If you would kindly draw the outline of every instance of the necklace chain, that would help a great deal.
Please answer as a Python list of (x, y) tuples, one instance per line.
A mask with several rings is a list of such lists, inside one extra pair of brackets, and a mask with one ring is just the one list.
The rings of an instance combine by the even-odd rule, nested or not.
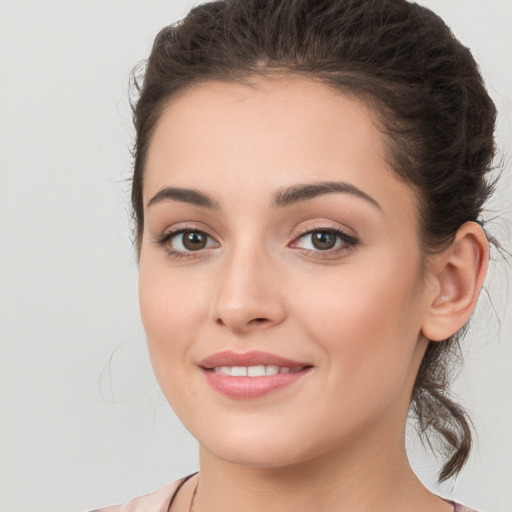
[(194, 503), (198, 487), (199, 483), (199, 477), (198, 475), (198, 480), (194, 489), (190, 504), (189, 508), (189, 512), (194, 512)]

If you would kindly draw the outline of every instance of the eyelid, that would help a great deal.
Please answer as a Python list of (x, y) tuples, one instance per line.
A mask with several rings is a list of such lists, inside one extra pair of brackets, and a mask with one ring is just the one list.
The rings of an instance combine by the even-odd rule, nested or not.
[[(308, 255), (318, 258), (326, 258), (339, 256), (339, 253), (344, 253), (353, 249), (360, 243), (359, 238), (356, 236), (346, 232), (350, 230), (339, 225), (334, 226), (330, 223), (326, 221), (317, 221), (312, 224), (303, 225), (297, 230), (293, 236), (293, 240), (289, 246), (297, 249)], [(326, 231), (332, 233), (340, 239), (342, 243), (340, 246), (325, 250), (317, 249), (309, 249), (298, 247), (298, 241), (308, 235), (321, 231)]]
[(211, 229), (207, 226), (200, 222), (180, 222), (171, 225), (162, 230), (159, 234), (155, 235), (154, 240), (156, 242), (166, 237), (176, 235), (185, 231), (196, 231), (204, 233), (214, 240), (216, 238), (211, 233)]
[[(164, 248), (168, 255), (173, 257), (180, 258), (180, 257), (191, 258), (197, 257), (204, 253), (204, 251), (213, 247), (217, 247), (220, 245), (216, 238), (211, 234), (209, 229), (201, 223), (182, 222), (171, 226), (167, 228), (161, 233), (154, 238), (154, 243)], [(188, 231), (190, 231), (202, 233), (209, 239), (215, 243), (203, 248), (195, 251), (189, 251), (177, 249), (169, 245), (170, 241), (181, 234)]]
[(314, 219), (316, 220), (303, 222), (295, 231), (293, 235), (294, 239), (318, 231), (326, 231), (339, 232), (344, 236), (355, 241), (359, 241), (359, 239), (352, 229), (339, 223), (325, 219)]

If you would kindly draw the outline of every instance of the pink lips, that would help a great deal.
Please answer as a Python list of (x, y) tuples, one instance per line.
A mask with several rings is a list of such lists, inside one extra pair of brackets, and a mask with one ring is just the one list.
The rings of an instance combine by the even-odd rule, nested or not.
[[(311, 369), (311, 365), (281, 357), (270, 353), (255, 351), (240, 353), (229, 351), (223, 351), (212, 355), (201, 361), (199, 365), (202, 369), (207, 381), (214, 389), (231, 398), (242, 399), (258, 398), (292, 384), (300, 379)], [(285, 373), (279, 373), (261, 376), (235, 376), (213, 370), (216, 369), (230, 367), (263, 367), (272, 366), (281, 368), (290, 369)]]

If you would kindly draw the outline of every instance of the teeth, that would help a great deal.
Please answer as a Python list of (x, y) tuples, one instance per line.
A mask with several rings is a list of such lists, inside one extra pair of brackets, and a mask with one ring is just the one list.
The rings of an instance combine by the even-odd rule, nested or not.
[(234, 376), (247, 376), (247, 367), (238, 366), (234, 366), (231, 370), (231, 375)]
[(261, 365), (257, 366), (252, 366), (247, 368), (247, 376), (251, 377), (264, 376), (265, 376), (266, 372), (265, 367), (264, 365)]
[(272, 365), (260, 365), (247, 367), (241, 366), (224, 366), (216, 367), (213, 369), (215, 373), (219, 373), (236, 377), (242, 376), (257, 377), (280, 374), (293, 373), (301, 371), (301, 367), (294, 368), (282, 367), (270, 364)]
[(279, 366), (275, 365), (267, 365), (265, 369), (266, 371), (266, 375), (275, 375), (279, 373)]

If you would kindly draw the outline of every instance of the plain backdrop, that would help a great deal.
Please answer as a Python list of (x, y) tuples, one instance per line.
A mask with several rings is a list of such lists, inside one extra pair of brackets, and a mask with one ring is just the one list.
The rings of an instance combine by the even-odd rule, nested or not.
[[(130, 239), (129, 200), (132, 131), (128, 95), (129, 74), (134, 65), (147, 56), (157, 30), (183, 16), (194, 2), (187, 0), (0, 0), (0, 483), (0, 511), (5, 512), (42, 512), (79, 511), (116, 503), (150, 491), (197, 469), (197, 447), (163, 399), (152, 375), (138, 314), (136, 261)], [(475, 323), (464, 345), (466, 364), (453, 389), (472, 412), (479, 439), (470, 462), (455, 484), (435, 487), (436, 464), (409, 435), (412, 464), (429, 487), (485, 511), (512, 512), (512, 321), (509, 264), (496, 263), (487, 282), (494, 306), (483, 295)], [(512, 149), (512, 0), (423, 0), (424, 4), (441, 14), (461, 40), (472, 49), (500, 112), (498, 135), (505, 169), (501, 184), (488, 216), (496, 218), (494, 232), (510, 247), (506, 221), (512, 222), (510, 153)]]

